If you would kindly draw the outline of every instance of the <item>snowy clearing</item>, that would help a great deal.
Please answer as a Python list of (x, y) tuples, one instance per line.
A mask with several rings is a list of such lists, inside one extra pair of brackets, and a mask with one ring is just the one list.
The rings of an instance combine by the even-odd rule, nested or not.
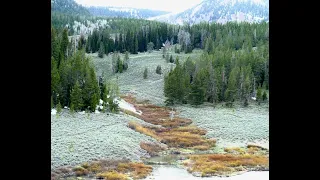
[(143, 114), (142, 113), (141, 111), (137, 111), (133, 105), (129, 103), (122, 99), (119, 100), (117, 99), (114, 100), (118, 103), (118, 106), (122, 109), (124, 109), (130, 111), (139, 115)]
[(141, 149), (139, 143), (143, 141), (157, 142), (153, 138), (134, 131), (127, 127), (128, 121), (133, 120), (138, 121), (139, 123), (151, 125), (150, 124), (131, 116), (127, 116), (119, 114), (115, 114), (101, 113), (97, 114), (93, 113), (83, 115), (78, 113), (70, 114), (65, 109), (59, 117), (51, 114), (51, 169), (66, 165), (75, 165), (95, 159), (112, 159), (110, 158), (118, 159), (127, 158), (135, 161), (139, 161), (141, 157), (150, 157), (145, 150)]

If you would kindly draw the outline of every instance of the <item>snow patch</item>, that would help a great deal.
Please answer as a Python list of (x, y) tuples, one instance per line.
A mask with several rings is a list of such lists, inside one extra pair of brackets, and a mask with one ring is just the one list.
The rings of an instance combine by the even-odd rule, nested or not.
[(122, 99), (118, 100), (119, 99), (115, 99), (115, 100), (118, 104), (119, 107), (126, 110), (130, 111), (139, 115), (143, 114), (142, 113), (141, 111), (137, 111), (133, 105), (129, 103)]
[(191, 17), (195, 15), (195, 13), (196, 13), (201, 9), (202, 5), (203, 4), (200, 4), (194, 8), (191, 14)]
[(51, 115), (55, 115), (57, 112), (57, 110), (56, 109), (52, 109), (51, 111)]

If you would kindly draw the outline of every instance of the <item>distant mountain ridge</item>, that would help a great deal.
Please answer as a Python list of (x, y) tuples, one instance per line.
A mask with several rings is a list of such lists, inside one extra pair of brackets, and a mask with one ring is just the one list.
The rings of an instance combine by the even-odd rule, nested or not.
[(75, 15), (90, 16), (91, 16), (90, 12), (85, 7), (78, 4), (73, 0), (51, 0), (51, 11), (57, 12), (65, 14)]
[(101, 7), (89, 6), (85, 7), (78, 4), (73, 0), (51, 0), (51, 11), (57, 13), (85, 16), (115, 17), (130, 18), (154, 20), (175, 24), (182, 24), (186, 22), (190, 24), (196, 24), (202, 22), (212, 22), (225, 23), (231, 21), (235, 21), (239, 22), (243, 21), (248, 22), (254, 22), (269, 21), (269, 0), (204, 0), (196, 6), (179, 13), (171, 13), (163, 11), (158, 11), (146, 9), (141, 9), (121, 7)]
[(177, 14), (165, 15), (157, 17), (149, 18), (149, 20), (155, 20), (162, 21), (175, 24), (183, 24), (184, 21), (191, 24), (195, 24), (203, 21), (208, 22), (212, 22), (225, 23), (229, 21), (237, 21), (254, 22), (269, 21), (269, 0), (204, 0), (199, 4), (187, 10)]
[(140, 19), (144, 19), (161, 15), (170, 13), (165, 11), (160, 11), (145, 9), (141, 9), (122, 7), (99, 7), (91, 6), (86, 8), (88, 9), (88, 10), (92, 15), (97, 16), (115, 17), (134, 18)]

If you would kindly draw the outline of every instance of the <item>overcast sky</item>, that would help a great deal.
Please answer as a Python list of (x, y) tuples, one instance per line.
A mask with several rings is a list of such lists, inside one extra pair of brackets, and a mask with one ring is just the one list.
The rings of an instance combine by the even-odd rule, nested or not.
[(171, 12), (178, 12), (183, 11), (195, 5), (199, 4), (202, 0), (74, 0), (78, 3), (82, 5), (89, 6), (105, 6), (124, 7), (128, 7), (145, 9), (160, 10)]

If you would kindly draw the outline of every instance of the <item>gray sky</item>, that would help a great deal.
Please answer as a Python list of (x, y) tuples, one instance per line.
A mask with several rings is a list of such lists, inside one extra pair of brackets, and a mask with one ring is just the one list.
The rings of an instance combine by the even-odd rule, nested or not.
[(195, 5), (199, 4), (202, 0), (74, 0), (78, 3), (82, 5), (89, 6), (105, 6), (124, 7), (141, 8), (145, 9), (160, 10), (172, 12), (178, 12), (183, 11)]

